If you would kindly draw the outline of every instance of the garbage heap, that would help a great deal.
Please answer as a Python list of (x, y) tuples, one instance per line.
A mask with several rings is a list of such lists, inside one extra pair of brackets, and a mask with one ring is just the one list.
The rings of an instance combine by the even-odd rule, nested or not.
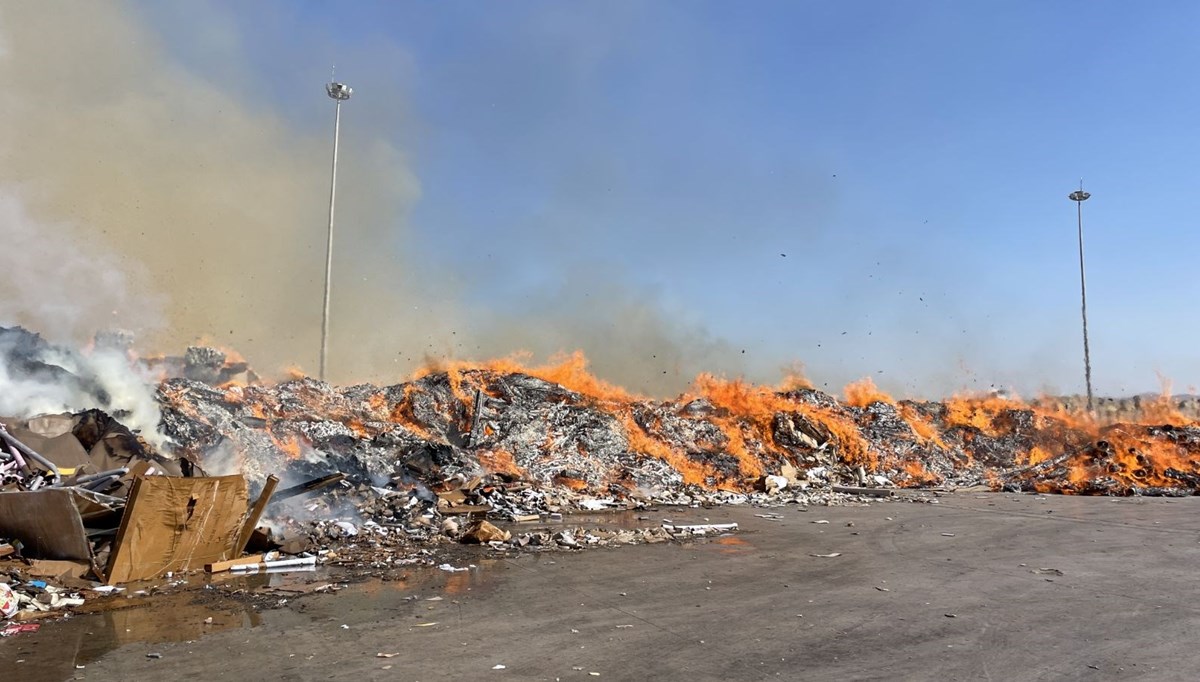
[[(466, 542), (499, 551), (652, 542), (730, 530), (716, 527), (610, 528), (601, 523), (573, 524), (570, 514), (674, 504), (836, 504), (889, 495), (899, 488), (958, 488), (1116, 495), (1193, 495), (1200, 489), (1200, 407), (1192, 397), (1102, 401), (1101, 417), (1082, 412), (1073, 397), (1026, 402), (997, 395), (931, 402), (894, 400), (866, 381), (848, 386), (841, 400), (797, 381), (775, 388), (701, 375), (690, 392), (667, 401), (638, 397), (589, 375), (582, 355), (539, 368), (508, 361), (432, 366), (410, 382), (337, 387), (306, 377), (265, 385), (235, 353), (195, 346), (179, 357), (138, 359), (125, 335), (98, 337), (92, 352), (107, 359), (100, 364), (16, 327), (0, 330), (0, 406), (51, 405), (0, 420), (0, 574), (17, 559), (7, 602), (30, 613), (76, 603), (71, 587), (158, 579), (201, 568), (217, 571), (337, 565), (384, 567), (440, 561), (439, 548)], [(157, 375), (141, 397), (127, 378)]]
[(1119, 495), (1193, 495), (1200, 486), (1200, 433), (1193, 399), (1144, 398), (1112, 408), (1129, 421), (1106, 422), (1076, 409), (1070, 399), (1047, 399), (1029, 403), (998, 396), (952, 398), (938, 402), (894, 400), (866, 381), (851, 385), (842, 401), (808, 386), (773, 388), (701, 375), (690, 393), (668, 401), (635, 397), (588, 374), (579, 355), (558, 365), (539, 367), (452, 365), (428, 370), (423, 377), (396, 385), (335, 387), (307, 377), (272, 385), (213, 385), (181, 378), (167, 380), (158, 387), (165, 434), (180, 446), (178, 452), (205, 467), (218, 460), (259, 482), (270, 472), (291, 471), (303, 476), (342, 471), (353, 481), (404, 483), (438, 492), (451, 481), (496, 480), (486, 497), (492, 510), (512, 517), (585, 501), (612, 506), (636, 500), (670, 503), (717, 502), (774, 490), (815, 495), (849, 487), (863, 488), (984, 486), (997, 490)]

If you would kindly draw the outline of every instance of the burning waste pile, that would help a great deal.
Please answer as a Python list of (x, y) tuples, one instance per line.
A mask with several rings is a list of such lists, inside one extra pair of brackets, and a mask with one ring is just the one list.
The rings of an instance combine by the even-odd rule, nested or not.
[(317, 564), (383, 569), (421, 563), (465, 571), (444, 559), (449, 548), (471, 543), (497, 552), (659, 542), (733, 530), (723, 526), (620, 527), (570, 523), (572, 513), (641, 509), (659, 505), (858, 503), (906, 488), (957, 488), (1120, 495), (1191, 495), (1200, 489), (1200, 407), (1193, 398), (1105, 401), (1098, 416), (1084, 415), (1072, 399), (1045, 399), (1029, 403), (994, 396), (930, 402), (893, 400), (866, 381), (848, 386), (842, 401), (795, 380), (775, 389), (701, 375), (690, 393), (671, 400), (646, 400), (593, 377), (580, 354), (554, 365), (528, 368), (510, 360), (430, 367), (414, 380), (393, 385), (336, 387), (303, 376), (276, 384), (263, 384), (243, 360), (221, 350), (194, 346), (181, 357), (138, 359), (124, 334), (101, 335), (86, 353), (63, 349), (22, 328), (0, 328), (0, 416), (0, 484), (0, 556), (12, 587), (0, 588), (4, 617), (77, 604), (87, 590), (192, 571), (310, 569)]

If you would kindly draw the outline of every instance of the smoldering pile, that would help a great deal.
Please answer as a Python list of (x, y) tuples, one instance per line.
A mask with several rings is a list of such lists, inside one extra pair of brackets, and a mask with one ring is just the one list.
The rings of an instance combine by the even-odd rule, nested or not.
[[(828, 502), (843, 488), (986, 487), (1005, 490), (1126, 495), (1191, 495), (1200, 481), (1200, 428), (1182, 413), (1196, 407), (1164, 398), (1133, 401), (1142, 417), (1159, 421), (1105, 423), (1066, 408), (1061, 400), (1026, 403), (1001, 397), (955, 398), (940, 402), (896, 401), (866, 385), (853, 386), (844, 402), (812, 388), (776, 389), (700, 376), (692, 394), (665, 401), (636, 398), (587, 374), (579, 356), (557, 366), (526, 369), (505, 364), (448, 366), (403, 384), (335, 387), (307, 377), (272, 385), (211, 385), (183, 378), (169, 379), (158, 387), (165, 434), (201, 465), (235, 454), (238, 468), (257, 481), (270, 472), (290, 471), (302, 476), (340, 471), (354, 481), (444, 492), (450, 481), (489, 480), (507, 488), (485, 500), (491, 514), (502, 519), (566, 509), (780, 499)], [(1114, 413), (1129, 414), (1128, 403), (1109, 403)]]
[[(26, 462), (3, 482), (8, 489), (31, 489), (43, 485), (87, 487), (118, 500), (153, 462), (158, 473), (208, 477), (232, 474), (250, 485), (237, 496), (263, 501), (246, 519), (266, 519), (262, 527), (234, 533), (237, 548), (322, 553), (324, 563), (401, 565), (442, 542), (471, 542), (506, 549), (657, 541), (704, 531), (645, 527), (635, 532), (570, 527), (570, 513), (641, 509), (661, 504), (850, 504), (906, 488), (957, 488), (1120, 495), (1191, 495), (1200, 490), (1200, 437), (1194, 401), (1162, 398), (1104, 403), (1111, 422), (1078, 413), (1068, 398), (1027, 403), (998, 396), (949, 399), (941, 402), (895, 401), (866, 382), (848, 387), (844, 400), (803, 385), (774, 389), (701, 375), (690, 393), (667, 401), (635, 397), (590, 375), (580, 355), (546, 367), (523, 367), (509, 361), (442, 366), (401, 384), (336, 387), (305, 376), (276, 384), (263, 383), (237, 355), (197, 346), (174, 358), (137, 359), (124, 335), (106, 335), (87, 354), (63, 350), (22, 329), (1, 330), (8, 406), (15, 396), (58, 396), (57, 401), (38, 399), (5, 423), (28, 430), (55, 428), (94, 445), (83, 425), (98, 421), (120, 430), (130, 457), (149, 463), (94, 478), (108, 462), (79, 462), (71, 479)], [(131, 378), (152, 375), (147, 400), (130, 390)], [(113, 371), (112, 357), (120, 357), (128, 376)], [(38, 415), (39, 409), (64, 412), (51, 420)], [(146, 430), (146, 413), (158, 418)], [(127, 430), (125, 419), (142, 426)]]

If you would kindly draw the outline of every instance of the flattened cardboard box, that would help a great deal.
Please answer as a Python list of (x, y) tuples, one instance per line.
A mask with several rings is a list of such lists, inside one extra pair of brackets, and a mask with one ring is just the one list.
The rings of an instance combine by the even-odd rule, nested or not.
[(0, 493), (0, 536), (20, 540), (25, 547), (24, 554), (34, 558), (56, 560), (73, 560), (91, 562), (92, 554), (77, 504), (84, 502), (72, 489), (54, 488), (33, 492), (25, 491)]
[(237, 539), (248, 510), (248, 492), (245, 478), (236, 476), (191, 478), (160, 476), (138, 478), (134, 482), (115, 542), (106, 573), (108, 585), (160, 577), (168, 572), (201, 569), (204, 565), (232, 558)]

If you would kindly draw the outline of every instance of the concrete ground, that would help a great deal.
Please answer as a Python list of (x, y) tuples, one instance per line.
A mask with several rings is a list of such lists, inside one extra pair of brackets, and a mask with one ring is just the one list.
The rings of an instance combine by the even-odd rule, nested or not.
[(214, 625), (201, 624), (214, 607), (180, 605), (156, 622), (153, 608), (82, 617), (0, 642), (0, 670), (13, 679), (170, 680), (436, 680), (440, 679), (605, 680), (932, 680), (1197, 679), (1200, 675), (1200, 614), (1190, 586), (1200, 559), (1200, 500), (1075, 498), (998, 494), (942, 495), (938, 504), (876, 503), (866, 507), (687, 510), (664, 509), (653, 516), (682, 523), (738, 521), (741, 533), (684, 545), (659, 545), (545, 554), (484, 563), (467, 573), (417, 572), (409, 580), (361, 585), (333, 594), (292, 598), (281, 608), (265, 612), (219, 612)]

